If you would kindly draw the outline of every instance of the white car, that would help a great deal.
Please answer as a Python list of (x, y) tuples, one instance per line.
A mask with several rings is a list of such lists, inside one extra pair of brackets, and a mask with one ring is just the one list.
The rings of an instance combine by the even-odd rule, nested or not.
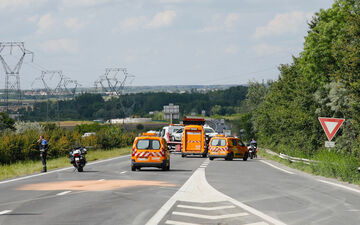
[(214, 137), (219, 133), (215, 132), (215, 130), (213, 128), (206, 126), (207, 127), (204, 126), (205, 131), (205, 135), (209, 136), (211, 138), (212, 137)]
[(172, 134), (172, 137), (174, 141), (182, 141), (183, 131), (184, 129), (182, 128), (176, 131), (176, 132)]
[(183, 128), (183, 126), (179, 125), (169, 125), (171, 126), (166, 126), (162, 128), (160, 135), (161, 137), (166, 138), (164, 139), (168, 142), (172, 141), (171, 138), (172, 134), (178, 131), (178, 130)]

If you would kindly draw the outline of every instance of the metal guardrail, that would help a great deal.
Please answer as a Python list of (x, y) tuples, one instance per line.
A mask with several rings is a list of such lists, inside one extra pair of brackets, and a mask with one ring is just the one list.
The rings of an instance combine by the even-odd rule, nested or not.
[(290, 156), (280, 153), (279, 157), (285, 159), (286, 159), (292, 162), (302, 162), (309, 165), (312, 163), (319, 163), (319, 161), (311, 160), (303, 158), (294, 157)]

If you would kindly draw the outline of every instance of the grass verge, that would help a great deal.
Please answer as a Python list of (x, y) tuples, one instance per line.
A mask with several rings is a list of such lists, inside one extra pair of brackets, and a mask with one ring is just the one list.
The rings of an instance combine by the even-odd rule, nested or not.
[(356, 159), (349, 157), (339, 155), (339, 154), (322, 151), (313, 158), (321, 163), (307, 164), (300, 162), (293, 162), (268, 153), (263, 149), (258, 152), (261, 157), (281, 163), (289, 167), (300, 170), (307, 173), (326, 177), (338, 179), (338, 180), (360, 185), (360, 174), (357, 170), (357, 163)]
[[(21, 176), (32, 174), (40, 172), (42, 169), (42, 164), (39, 156), (39, 161), (23, 161), (19, 162), (9, 165), (0, 165), (0, 180), (2, 180), (16, 177)], [(131, 147), (124, 148), (120, 148), (109, 150), (89, 150), (86, 156), (87, 162), (93, 161), (111, 158), (123, 155), (129, 154), (131, 151)], [(68, 157), (61, 157), (59, 158), (47, 160), (47, 169), (50, 170), (71, 166), (70, 162)]]

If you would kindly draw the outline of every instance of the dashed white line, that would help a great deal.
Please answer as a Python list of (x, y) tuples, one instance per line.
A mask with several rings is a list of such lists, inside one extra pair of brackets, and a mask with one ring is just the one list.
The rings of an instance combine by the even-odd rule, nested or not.
[(175, 211), (171, 213), (175, 215), (176, 215), (192, 217), (197, 218), (207, 219), (214, 220), (229, 218), (244, 216), (250, 215), (247, 213), (242, 213), (228, 214), (215, 216), (199, 214), (191, 213), (179, 212)]
[(2, 210), (4, 211), (0, 211), (0, 215), (2, 215), (12, 212), (12, 210)]
[(106, 179), (100, 179), (97, 181), (104, 181)]
[(71, 192), (72, 191), (65, 191), (57, 194), (56, 195), (60, 196), (65, 195)]
[(215, 210), (226, 209), (235, 208), (235, 206), (231, 205), (226, 206), (210, 207), (201, 207), (195, 206), (183, 205), (179, 205), (176, 207), (182, 208), (193, 209), (204, 210), (208, 211)]
[(175, 221), (171, 220), (167, 220), (165, 223), (165, 224), (174, 225), (202, 225), (200, 224), (190, 223)]
[(339, 184), (338, 184), (331, 182), (318, 179), (317, 180), (323, 183), (329, 184), (335, 186), (345, 189), (359, 193), (360, 193), (360, 190), (353, 188), (349, 187)]
[(289, 174), (295, 174), (295, 173), (288, 171), (284, 169), (278, 167), (268, 162), (261, 160), (260, 162), (264, 163), (272, 167), (282, 171)]
[(128, 171), (124, 171), (119, 174), (124, 174)]

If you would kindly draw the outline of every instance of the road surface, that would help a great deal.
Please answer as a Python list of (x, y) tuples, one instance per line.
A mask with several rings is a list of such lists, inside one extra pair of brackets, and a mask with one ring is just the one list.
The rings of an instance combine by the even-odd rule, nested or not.
[(171, 171), (162, 171), (157, 169), (145, 168), (140, 171), (130, 172), (130, 156), (123, 156), (114, 159), (87, 164), (83, 173), (75, 172), (73, 167), (0, 182), (0, 224), (7, 225), (32, 224), (43, 225), (83, 225), (102, 224), (107, 225), (122, 224), (126, 225), (163, 224), (185, 225), (204, 224), (220, 224), (224, 225), (239, 224), (255, 225), (278, 224), (334, 224), (360, 225), (360, 190), (357, 186), (348, 185), (329, 179), (309, 175), (263, 159), (225, 161), (221, 159), (210, 160), (198, 157), (184, 158), (176, 154), (171, 154)]

